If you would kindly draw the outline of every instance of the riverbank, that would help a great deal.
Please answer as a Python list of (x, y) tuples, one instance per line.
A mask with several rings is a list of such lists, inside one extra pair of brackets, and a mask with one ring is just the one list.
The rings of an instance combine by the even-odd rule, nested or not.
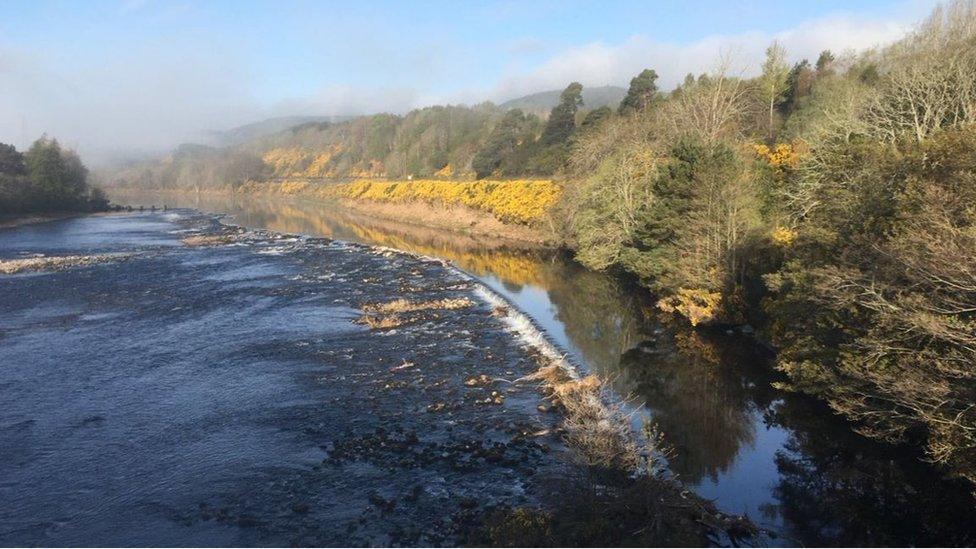
[[(418, 200), (388, 202), (366, 199), (351, 199), (319, 192), (323, 185), (295, 187), (272, 184), (254, 184), (235, 190), (209, 191), (194, 191), (189, 194), (211, 197), (259, 197), (298, 200), (331, 208), (339, 207), (374, 219), (450, 232), (463, 236), (497, 240), (503, 245), (514, 247), (547, 247), (555, 245), (556, 237), (541, 219), (532, 224), (505, 222), (488, 212), (458, 204), (435, 203)], [(175, 199), (183, 199), (187, 192), (168, 190), (154, 191), (119, 189), (111, 189), (112, 196), (119, 200), (125, 200), (127, 196), (141, 197), (149, 193), (162, 197), (171, 196)]]
[(19, 227), (20, 226), (76, 217), (85, 214), (77, 213), (53, 213), (49, 214), (27, 214), (5, 215), (0, 215), (0, 229)]
[[(477, 282), (437, 260), (385, 249), (220, 225), (213, 218), (180, 211), (79, 218), (0, 231), (0, 258), (99, 256), (101, 261), (3, 276), (0, 358), (10, 397), (0, 413), (0, 436), (10, 458), (0, 465), (1, 538), (20, 544), (228, 545), (449, 544), (468, 539), (501, 544), (518, 530), (518, 517), (531, 516), (535, 534), (566, 541), (566, 532), (552, 531), (571, 510), (559, 505), (567, 488), (593, 470), (579, 463), (572, 435), (585, 432), (566, 422), (568, 406), (597, 406), (597, 384), (576, 391), (572, 371), (554, 378), (542, 394), (536, 372), (561, 360), (529, 323), (491, 301)], [(641, 475), (642, 494), (656, 493), (635, 517), (653, 516), (658, 526), (634, 534), (617, 497), (589, 517), (602, 541), (698, 544), (743, 534), (740, 521), (729, 519), (661, 477)], [(600, 476), (601, 497), (634, 493), (633, 478), (624, 472)], [(397, 321), (369, 326), (367, 315), (394, 313)]]

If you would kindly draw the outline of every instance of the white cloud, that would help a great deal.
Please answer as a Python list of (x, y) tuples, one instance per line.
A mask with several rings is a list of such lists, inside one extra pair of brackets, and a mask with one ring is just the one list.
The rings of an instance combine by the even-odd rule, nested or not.
[(167, 46), (163, 51), (129, 52), (96, 65), (66, 66), (44, 56), (0, 48), (0, 142), (11, 142), (22, 148), (43, 133), (56, 137), (88, 158), (97, 158), (118, 149), (139, 150), (163, 150), (209, 128), (222, 127), (258, 112), (242, 83), (248, 78), (240, 66), (217, 54), (209, 56), (183, 55)]
[(270, 111), (277, 115), (296, 114), (313, 114), (329, 116), (336, 115), (359, 115), (380, 112), (402, 113), (409, 110), (418, 104), (418, 94), (416, 90), (406, 87), (374, 88), (365, 89), (343, 85), (329, 85), (310, 97), (284, 101), (274, 106)]
[[(183, 141), (199, 139), (211, 132), (269, 117), (298, 114), (341, 115), (386, 112), (402, 113), (414, 107), (447, 102), (474, 104), (487, 99), (498, 101), (533, 92), (561, 88), (575, 79), (589, 86), (611, 84), (626, 85), (632, 76), (648, 66), (658, 72), (662, 89), (676, 85), (688, 72), (701, 73), (713, 67), (721, 53), (734, 50), (745, 75), (756, 73), (766, 47), (775, 38), (786, 47), (793, 61), (806, 56), (813, 61), (821, 50), (861, 49), (898, 39), (930, 7), (933, 0), (908, 0), (901, 8), (882, 16), (838, 14), (807, 22), (782, 32), (711, 36), (689, 43), (670, 43), (639, 35), (614, 42), (585, 43), (546, 55), (550, 46), (526, 36), (505, 44), (510, 62), (492, 85), (458, 85), (454, 80), (459, 56), (443, 38), (430, 38), (424, 47), (397, 52), (384, 47), (375, 52), (363, 46), (350, 50), (370, 72), (384, 75), (385, 85), (328, 85), (311, 94), (269, 103), (256, 97), (262, 75), (236, 43), (201, 48), (155, 43), (127, 46), (108, 58), (73, 63), (64, 52), (49, 53), (10, 48), (0, 41), (0, 142), (12, 142), (23, 148), (43, 131), (80, 150), (87, 160), (96, 162), (116, 151), (163, 151)], [(149, 3), (145, 0), (131, 0), (122, 4), (123, 9), (140, 9)], [(342, 83), (347, 75), (333, 74), (329, 80)]]
[(553, 56), (536, 68), (506, 75), (495, 88), (482, 93), (496, 100), (502, 100), (536, 91), (561, 88), (575, 80), (590, 86), (612, 84), (625, 86), (633, 76), (645, 68), (653, 68), (659, 75), (659, 86), (664, 89), (673, 88), (689, 72), (697, 74), (712, 69), (721, 56), (730, 53), (744, 76), (757, 74), (766, 49), (773, 40), (778, 40), (787, 50), (792, 62), (807, 57), (812, 63), (823, 49), (830, 49), (838, 54), (846, 50), (860, 50), (889, 43), (903, 36), (911, 27), (903, 17), (888, 19), (869, 19), (853, 15), (834, 15), (801, 24), (794, 28), (773, 34), (754, 32), (736, 35), (716, 35), (685, 44), (661, 42), (645, 36), (634, 36), (619, 43), (596, 42), (569, 48)]

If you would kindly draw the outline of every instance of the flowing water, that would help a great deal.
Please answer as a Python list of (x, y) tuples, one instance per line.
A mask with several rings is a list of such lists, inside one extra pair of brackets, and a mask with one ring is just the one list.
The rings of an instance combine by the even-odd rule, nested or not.
[(122, 204), (189, 207), (232, 215), (234, 224), (392, 247), (448, 259), (509, 299), (539, 325), (582, 368), (607, 380), (638, 414), (654, 421), (671, 450), (668, 459), (671, 472), (728, 513), (742, 513), (779, 534), (772, 543), (787, 545), (971, 545), (976, 542), (976, 508), (969, 486), (943, 478), (914, 451), (877, 443), (855, 434), (850, 425), (813, 399), (773, 388), (780, 379), (771, 368), (772, 355), (745, 335), (722, 332), (693, 331), (658, 315), (645, 292), (616, 277), (586, 270), (561, 253), (501, 243), (487, 239), (365, 218), (329, 205), (269, 198), (241, 196), (124, 194), (115, 198)]

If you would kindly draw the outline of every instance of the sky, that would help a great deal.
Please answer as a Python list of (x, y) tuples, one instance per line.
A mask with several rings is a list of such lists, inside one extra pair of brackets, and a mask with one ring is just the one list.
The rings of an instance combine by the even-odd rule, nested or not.
[(936, 0), (831, 0), (791, 2), (750, 0), (618, 1), (541, 0), (503, 1), (204, 1), (120, 0), (86, 1), (1, 0), (0, 5), (0, 141), (22, 148), (44, 133), (79, 151), (85, 159), (97, 163), (123, 154), (158, 153), (182, 142), (203, 140), (208, 133), (275, 116), (298, 115), (348, 115), (404, 111), (432, 104), (498, 102), (530, 93), (562, 88), (575, 79), (585, 86), (626, 85), (643, 67), (656, 69), (662, 89), (672, 88), (689, 72), (708, 72), (722, 55), (733, 55), (737, 71), (747, 77), (758, 72), (765, 48), (775, 39), (785, 46), (792, 61), (816, 57), (820, 50), (859, 50), (891, 42), (904, 35), (935, 6)]

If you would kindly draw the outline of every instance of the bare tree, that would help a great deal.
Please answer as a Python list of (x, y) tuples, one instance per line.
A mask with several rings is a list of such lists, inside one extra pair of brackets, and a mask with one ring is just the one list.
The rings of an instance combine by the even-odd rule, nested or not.
[(745, 83), (741, 78), (729, 76), (732, 63), (732, 55), (724, 54), (715, 70), (710, 74), (700, 78), (692, 84), (683, 87), (680, 94), (675, 95), (661, 109), (662, 128), (672, 136), (692, 135), (707, 144), (713, 144), (723, 139), (741, 138), (743, 121), (749, 113), (749, 93)]
[(764, 106), (768, 108), (768, 138), (774, 141), (776, 134), (775, 107), (783, 98), (788, 86), (788, 79), (790, 68), (786, 61), (786, 51), (776, 40), (766, 49), (766, 58), (762, 66), (762, 73), (759, 79), (759, 90)]

